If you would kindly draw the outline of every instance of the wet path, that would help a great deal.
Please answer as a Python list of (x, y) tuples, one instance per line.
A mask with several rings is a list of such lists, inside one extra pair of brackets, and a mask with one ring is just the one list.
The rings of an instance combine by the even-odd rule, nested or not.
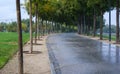
[(78, 35), (74, 33), (63, 33), (65, 34), (60, 34), (50, 35), (47, 40), (47, 45), (49, 50), (49, 54), (51, 62), (53, 65), (53, 71), (56, 71), (52, 74), (56, 73), (54, 74), (120, 74), (120, 47), (106, 43), (104, 43), (89, 39), (81, 37)]

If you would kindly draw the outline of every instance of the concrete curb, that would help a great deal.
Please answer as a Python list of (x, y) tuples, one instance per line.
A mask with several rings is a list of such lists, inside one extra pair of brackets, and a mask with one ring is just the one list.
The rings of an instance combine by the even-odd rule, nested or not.
[(46, 47), (48, 51), (49, 62), (50, 66), (51, 74), (56, 74), (53, 63), (51, 62), (50, 58), (50, 54), (48, 49), (47, 40), (48, 36), (47, 35), (46, 42)]

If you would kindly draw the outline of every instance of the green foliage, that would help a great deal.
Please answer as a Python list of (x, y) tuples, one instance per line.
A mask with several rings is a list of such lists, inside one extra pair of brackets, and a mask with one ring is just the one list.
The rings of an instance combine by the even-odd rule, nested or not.
[[(10, 58), (12, 58), (13, 55), (17, 52), (18, 48), (18, 42), (17, 44), (18, 40), (18, 36), (17, 33), (13, 32), (0, 32), (0, 68), (2, 68), (7, 62)], [(29, 34), (27, 33), (23, 33), (23, 44), (27, 42), (29, 39)]]
[[(109, 38), (109, 36), (107, 35), (103, 35), (103, 38), (108, 40)], [(113, 34), (111, 37), (111, 40), (115, 41), (116, 39), (116, 38)], [(100, 37), (100, 35), (97, 35), (97, 37)]]
[[(110, 8), (113, 9), (116, 5), (116, 1), (114, 0), (68, 0), (70, 1), (66, 0), (32, 0), (32, 15), (35, 16), (35, 11), (38, 10), (38, 14), (40, 19), (45, 20), (52, 22), (63, 24), (64, 23), (68, 25), (76, 25), (80, 24), (79, 25), (84, 27), (84, 26), (86, 27), (93, 28), (93, 16), (96, 15), (96, 18), (100, 18), (98, 17), (101, 16), (106, 12), (109, 11)], [(29, 14), (29, 1), (26, 1), (25, 5), (28, 12)], [(97, 28), (100, 28), (100, 23), (99, 19), (96, 19), (97, 23)], [(36, 4), (38, 5), (37, 9), (35, 8)], [(103, 22), (102, 22), (103, 24), (105, 23)], [(111, 7), (109, 7), (110, 5)]]
[[(109, 25), (105, 25), (103, 28), (103, 33), (109, 33)], [(115, 25), (111, 25), (111, 33), (116, 33), (116, 26)], [(99, 33), (100, 31), (98, 28), (97, 32)]]
[(3, 32), (4, 30), (4, 25), (1, 25), (0, 23), (0, 32)]
[[(13, 21), (14, 22), (7, 23), (5, 22), (1, 22), (0, 25), (0, 32), (17, 32), (17, 23)], [(25, 32), (29, 32), (29, 19), (23, 19), (22, 22), (22, 31)], [(33, 21), (33, 23), (34, 23), (34, 22)]]
[[(108, 25), (104, 26), (103, 31), (103, 32), (108, 33), (109, 33), (109, 26)], [(115, 25), (111, 25), (111, 31), (112, 33), (116, 33), (116, 26)]]
[(27, 32), (27, 25), (24, 23), (22, 23), (22, 30), (25, 32)]
[(13, 23), (9, 23), (6, 27), (6, 30), (9, 32), (17, 32), (17, 23), (15, 22), (11, 22)]

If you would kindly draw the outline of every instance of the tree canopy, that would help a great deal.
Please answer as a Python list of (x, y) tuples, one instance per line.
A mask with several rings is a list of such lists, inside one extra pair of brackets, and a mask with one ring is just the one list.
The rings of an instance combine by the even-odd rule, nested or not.
[[(60, 24), (64, 23), (68, 25), (74, 25), (78, 26), (78, 28), (81, 34), (82, 33), (83, 33), (87, 31), (87, 30), (91, 30), (91, 32), (93, 28), (100, 28), (100, 25), (102, 25), (104, 26), (104, 19), (102, 18), (105, 12), (109, 11), (109, 9), (113, 9), (115, 8), (117, 3), (116, 2), (115, 0), (68, 0), (70, 1), (66, 0), (32, 0), (32, 16), (35, 16), (35, 11), (37, 10), (38, 12), (38, 17), (43, 20), (52, 21), (50, 22), (62, 23)], [(28, 12), (29, 15), (29, 0), (27, 0), (25, 3), (26, 9)], [(36, 8), (35, 6), (37, 6), (37, 9)], [(102, 26), (101, 27), (102, 30)], [(101, 20), (103, 21), (100, 21)]]

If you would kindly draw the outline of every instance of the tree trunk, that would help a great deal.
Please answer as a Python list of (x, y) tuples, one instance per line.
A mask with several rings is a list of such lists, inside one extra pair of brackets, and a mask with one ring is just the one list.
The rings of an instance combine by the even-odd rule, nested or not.
[(54, 27), (55, 34), (57, 32), (56, 27), (57, 29), (56, 21)]
[(81, 30), (80, 25), (80, 20), (81, 22), (80, 17), (78, 17), (78, 23), (77, 21), (78, 30), (78, 34), (81, 34), (81, 31), (80, 28)]
[(54, 23), (52, 19), (51, 30), (52, 34), (54, 30), (53, 28), (53, 25)]
[(37, 41), (37, 2), (35, 2), (35, 17), (36, 15), (35, 22), (35, 45)]
[(116, 9), (116, 43), (119, 43), (119, 0), (117, 0)]
[(68, 24), (65, 24), (65, 32), (68, 32)]
[(111, 1), (109, 1), (109, 41), (111, 41)]
[(62, 32), (62, 26), (59, 22), (59, 32)]
[(55, 21), (55, 33), (57, 33), (57, 23)]
[(37, 33), (38, 36), (39, 41), (40, 39), (40, 21), (39, 14), (36, 16), (38, 16), (37, 21), (37, 31), (38, 35)]
[(80, 34), (80, 26), (79, 21), (77, 25), (78, 27), (78, 34)]
[(29, 0), (30, 4), (29, 2), (29, 6), (30, 18), (30, 51), (28, 52), (32, 53), (33, 49), (33, 43), (32, 30), (32, 5), (31, 0)]
[(93, 37), (97, 36), (96, 35), (96, 14), (94, 9), (94, 17), (93, 24), (94, 22), (93, 31)]
[(42, 31), (42, 36), (44, 36), (44, 22), (42, 18), (42, 23), (41, 27)]
[(48, 33), (47, 26), (47, 21), (46, 19), (45, 31), (46, 35)]
[(83, 19), (83, 32), (85, 35), (86, 27), (86, 16), (84, 14)]
[(103, 38), (103, 12), (101, 10), (101, 14), (100, 23), (100, 40), (104, 39)]
[(85, 32), (87, 36), (88, 34), (88, 16), (86, 16), (85, 21), (86, 27), (85, 28)]
[(55, 32), (54, 27), (55, 29), (54, 21), (52, 24), (52, 28), (53, 34)]
[(87, 34), (88, 33), (87, 35), (91, 34), (90, 33), (90, 16), (86, 17), (88, 18), (87, 22), (88, 28)]
[[(40, 38), (39, 35), (40, 28), (39, 25), (39, 19), (38, 10), (37, 8), (37, 38), (39, 39)], [(38, 8), (38, 4), (37, 7)]]
[(23, 52), (22, 39), (22, 33), (21, 20), (21, 15), (20, 4), (20, 0), (16, 0), (16, 5), (17, 17), (18, 31), (18, 44), (19, 50), (18, 54), (19, 66), (19, 74), (23, 74), (24, 73), (23, 70)]
[(83, 23), (82, 18), (81, 16), (80, 23), (80, 34), (84, 33), (83, 32), (83, 28), (82, 21)]
[(82, 16), (82, 34), (84, 34), (84, 26), (85, 28), (84, 21), (84, 16)]

